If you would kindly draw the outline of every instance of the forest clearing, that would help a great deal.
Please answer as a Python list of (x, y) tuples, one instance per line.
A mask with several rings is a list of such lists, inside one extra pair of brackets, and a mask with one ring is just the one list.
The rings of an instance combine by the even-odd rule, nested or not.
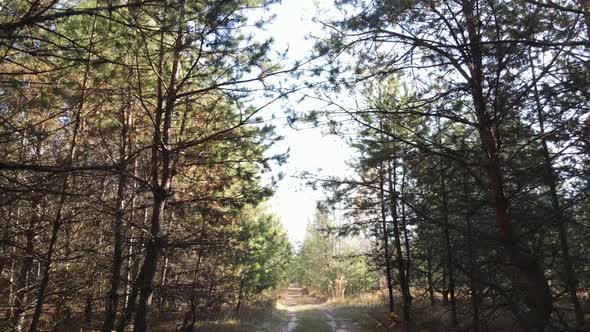
[(590, 331), (590, 0), (0, 0), (0, 332), (81, 331), (120, 332), (281, 331), (292, 332), (419, 331), (529, 332)]

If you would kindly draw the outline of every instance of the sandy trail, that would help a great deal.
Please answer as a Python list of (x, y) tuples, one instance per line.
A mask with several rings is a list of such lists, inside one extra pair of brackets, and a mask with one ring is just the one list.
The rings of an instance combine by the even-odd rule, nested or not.
[(326, 303), (312, 296), (309, 296), (306, 288), (303, 288), (296, 285), (290, 285), (285, 294), (277, 304), (277, 309), (285, 311), (289, 317), (289, 321), (286, 329), (283, 329), (283, 332), (294, 332), (298, 325), (299, 317), (301, 312), (312, 310), (316, 310), (324, 314), (327, 322), (333, 332), (347, 332), (351, 331), (348, 327), (346, 322), (336, 318), (332, 311), (327, 307)]
[(299, 287), (295, 285), (290, 285), (285, 294), (277, 304), (277, 309), (285, 311), (290, 319), (284, 332), (293, 332), (296, 328), (298, 324), (298, 313), (302, 311), (318, 309), (322, 307), (322, 302), (317, 298), (307, 295), (307, 289)]
[(333, 331), (336, 332), (348, 332), (349, 330), (346, 325), (346, 323), (342, 321), (335, 318), (328, 310), (323, 311), (328, 320), (328, 323)]

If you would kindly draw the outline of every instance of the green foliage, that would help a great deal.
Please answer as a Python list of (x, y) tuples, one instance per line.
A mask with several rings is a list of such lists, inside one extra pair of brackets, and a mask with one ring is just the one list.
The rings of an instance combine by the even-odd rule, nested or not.
[(370, 270), (368, 259), (362, 252), (361, 245), (355, 238), (347, 237), (339, 237), (336, 233), (337, 229), (333, 219), (327, 214), (318, 210), (312, 222), (308, 223), (305, 239), (300, 248), (297, 257), (297, 281), (326, 297), (332, 297), (339, 296), (338, 291), (344, 292), (345, 296), (356, 294), (369, 290), (373, 285), (376, 279), (376, 274)]
[(275, 216), (268, 214), (260, 214), (250, 219), (246, 219), (240, 222), (239, 241), (241, 245), (236, 256), (236, 260), (240, 270), (239, 276), (243, 282), (243, 291), (249, 295), (255, 295), (267, 290), (275, 289), (285, 285), (288, 281), (288, 273), (292, 264), (293, 250), (286, 233)]

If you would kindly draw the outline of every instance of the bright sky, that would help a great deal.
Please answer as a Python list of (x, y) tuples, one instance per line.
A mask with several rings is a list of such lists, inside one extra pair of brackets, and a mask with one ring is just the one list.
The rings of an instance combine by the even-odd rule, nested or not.
[[(278, 119), (274, 123), (277, 127), (277, 132), (286, 138), (274, 147), (272, 152), (284, 152), (290, 149), (288, 163), (276, 170), (284, 173), (285, 177), (278, 185), (274, 196), (269, 202), (269, 209), (278, 216), (289, 234), (290, 240), (295, 244), (303, 240), (307, 223), (313, 216), (317, 201), (325, 197), (321, 191), (315, 191), (306, 186), (305, 182), (298, 177), (303, 172), (321, 173), (327, 175), (344, 175), (347, 169), (346, 162), (352, 155), (351, 150), (342, 139), (334, 136), (324, 136), (321, 129), (314, 128), (299, 130), (291, 129), (285, 122), (285, 114), (277, 103), (272, 111)], [(309, 33), (320, 34), (319, 26), (311, 21), (316, 14), (316, 6), (324, 8), (332, 6), (332, 0), (283, 0), (280, 4), (274, 5), (272, 12), (278, 16), (266, 29), (275, 41), (275, 46), (277, 50), (289, 49), (288, 55), (291, 60), (303, 59), (309, 55), (314, 42), (305, 38)], [(312, 102), (305, 101), (297, 104), (291, 104), (292, 108), (299, 112), (310, 110), (315, 106)], [(300, 95), (291, 97), (292, 103), (296, 103)]]

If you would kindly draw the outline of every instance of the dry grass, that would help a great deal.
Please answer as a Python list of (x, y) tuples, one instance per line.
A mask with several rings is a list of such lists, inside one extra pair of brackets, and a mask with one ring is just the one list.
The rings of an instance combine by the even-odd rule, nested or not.
[[(385, 331), (401, 331), (399, 315), (400, 294), (395, 294), (397, 308), (394, 316), (389, 313), (387, 302), (387, 296), (385, 291), (376, 291), (356, 296), (328, 301), (328, 305), (337, 316), (356, 322), (362, 327), (362, 331), (378, 332)], [(449, 323), (449, 307), (443, 304), (439, 298), (433, 306), (429, 300), (424, 298), (414, 298), (412, 305), (412, 331), (421, 332), (435, 332), (456, 331)], [(503, 314), (499, 313), (488, 325), (490, 331), (513, 331), (515, 323), (508, 313)], [(460, 319), (460, 330), (467, 331), (471, 329), (472, 320), (469, 316), (470, 305), (469, 301), (458, 301), (458, 313), (464, 313)]]
[[(284, 312), (276, 310), (273, 305), (253, 305), (245, 305), (237, 318), (234, 314), (233, 307), (222, 307), (221, 313), (214, 319), (206, 321), (196, 321), (194, 332), (208, 331), (206, 332), (243, 332), (266, 331), (278, 331), (287, 324), (287, 318)], [(78, 331), (89, 332), (100, 331), (102, 323), (102, 313), (94, 313), (90, 322), (85, 322), (82, 318), (82, 313), (76, 313), (73, 318), (54, 327), (53, 325), (43, 320), (40, 325), (39, 331), (46, 331), (65, 332)], [(160, 313), (154, 312), (151, 316), (152, 322), (150, 327), (151, 331), (158, 332), (169, 332), (178, 331), (183, 322), (184, 312), (170, 312)], [(0, 324), (0, 331), (9, 331), (9, 328)]]
[[(244, 306), (237, 317), (234, 314), (232, 307), (223, 307), (221, 313), (213, 320), (195, 322), (195, 332), (205, 331), (210, 332), (243, 332), (266, 331), (279, 331), (287, 322), (287, 318), (283, 312), (275, 310), (274, 306)], [(178, 317), (177, 319), (171, 319), (170, 323), (159, 322), (158, 326), (153, 328), (153, 332), (161, 332), (176, 331), (182, 322), (182, 318)]]

